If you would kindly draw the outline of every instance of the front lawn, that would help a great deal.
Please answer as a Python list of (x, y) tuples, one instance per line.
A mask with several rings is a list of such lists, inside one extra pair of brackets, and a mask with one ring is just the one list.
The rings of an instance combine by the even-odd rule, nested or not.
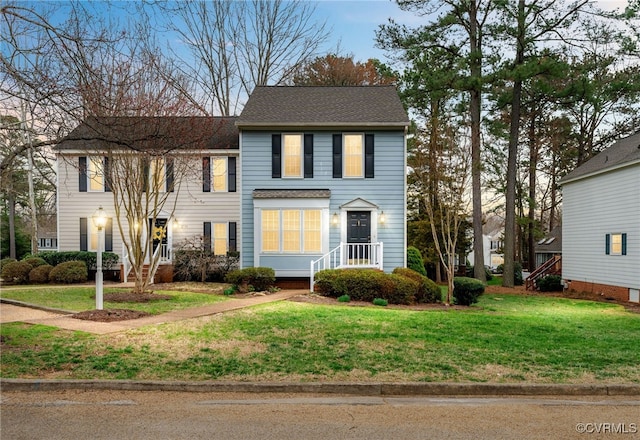
[(2, 325), (1, 377), (10, 377), (187, 380), (295, 381), (410, 381), (576, 383), (640, 383), (640, 315), (627, 312), (621, 306), (578, 300), (530, 295), (486, 294), (477, 305), (464, 310), (450, 309), (416, 311), (289, 302), (273, 303), (208, 317), (133, 330), (115, 335), (97, 336), (17, 323)]
[[(42, 286), (18, 288), (3, 288), (0, 297), (52, 308), (78, 312), (95, 309), (95, 286), (74, 286)], [(113, 293), (126, 292), (132, 289), (128, 288), (105, 287), (104, 292), (105, 296), (104, 309), (124, 309), (140, 311), (152, 314), (161, 314), (169, 311), (201, 306), (229, 299), (221, 294), (225, 285), (220, 284), (218, 288), (209, 290), (218, 294), (185, 291), (181, 290), (155, 290), (154, 294), (171, 296), (170, 300), (161, 300), (141, 303), (137, 302), (111, 302), (107, 300), (108, 294)]]

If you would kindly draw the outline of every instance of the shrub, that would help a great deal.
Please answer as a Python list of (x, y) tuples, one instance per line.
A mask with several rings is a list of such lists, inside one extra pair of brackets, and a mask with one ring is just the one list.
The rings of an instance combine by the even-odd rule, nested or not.
[[(473, 278), (474, 276), (474, 266), (470, 265), (466, 267), (466, 276), (469, 277)], [(486, 281), (490, 281), (493, 279), (493, 275), (491, 271), (488, 267), (485, 266), (485, 277)]]
[[(38, 256), (45, 260), (45, 262), (55, 267), (56, 266), (62, 263), (72, 261), (84, 261), (88, 269), (96, 269), (97, 257), (97, 252), (79, 251), (65, 251), (63, 252), (49, 251), (38, 253)], [(102, 257), (103, 269), (107, 270), (116, 268), (120, 257), (116, 254), (111, 252), (103, 252)]]
[(415, 303), (416, 294), (420, 291), (421, 284), (414, 279), (401, 275), (392, 273), (392, 274), (385, 275), (393, 282), (393, 291), (386, 293), (382, 293), (384, 297), (389, 303), (396, 304), (411, 304)]
[(341, 296), (337, 292), (338, 290), (335, 285), (339, 275), (340, 271), (333, 269), (326, 269), (317, 272), (314, 277), (315, 285), (314, 290), (319, 293), (329, 297), (336, 297)]
[(86, 263), (83, 261), (67, 261), (56, 266), (49, 272), (49, 279), (53, 282), (70, 284), (71, 283), (75, 283), (86, 282), (88, 278), (88, 272)]
[(29, 279), (30, 283), (35, 284), (43, 284), (48, 282), (50, 273), (54, 266), (49, 265), (45, 263), (45, 264), (34, 267), (29, 273)]
[(454, 304), (468, 306), (477, 302), (479, 297), (484, 293), (485, 286), (482, 282), (474, 278), (462, 277), (454, 277), (454, 289), (453, 294)]
[(386, 306), (388, 305), (388, 301), (384, 299), (380, 298), (373, 298), (375, 299), (371, 302), (375, 305), (380, 306)]
[(32, 267), (29, 263), (22, 261), (13, 261), (3, 265), (1, 275), (4, 281), (11, 283), (18, 284), (22, 284), (27, 282), (29, 278), (29, 273), (32, 269)]
[(225, 277), (225, 281), (238, 286), (240, 291), (245, 291), (251, 287), (256, 291), (265, 291), (275, 286), (275, 273), (272, 268), (264, 267), (250, 267), (245, 269), (230, 271)]
[(342, 302), (350, 302), (351, 300), (350, 296), (345, 294), (337, 298), (337, 301)]
[[(519, 262), (514, 262), (514, 285), (523, 285), (522, 264)], [(496, 271), (501, 274), (504, 272), (504, 264), (500, 264), (497, 268)]]
[(416, 248), (412, 246), (407, 248), (407, 267), (415, 271), (424, 276), (427, 276), (426, 270), (424, 266), (424, 261), (420, 251)]
[(435, 303), (441, 301), (441, 291), (435, 282), (411, 269), (407, 268), (395, 268), (393, 273), (411, 278), (420, 283), (420, 287), (415, 294), (415, 301), (418, 303)]
[(536, 281), (538, 289), (542, 292), (549, 292), (562, 291), (564, 287), (562, 283), (562, 278), (557, 275), (548, 275)]
[(43, 265), (46, 265), (47, 263), (43, 258), (37, 257), (31, 257), (20, 260), (23, 261), (29, 264), (33, 268)]
[(394, 289), (394, 283), (387, 276), (384, 272), (372, 269), (347, 269), (340, 270), (336, 282), (337, 292), (341, 295), (346, 294), (350, 295), (353, 300), (371, 302), (376, 296), (389, 296)]
[(14, 258), (7, 257), (0, 260), (0, 272), (6, 264), (13, 262), (15, 262), (18, 261)]

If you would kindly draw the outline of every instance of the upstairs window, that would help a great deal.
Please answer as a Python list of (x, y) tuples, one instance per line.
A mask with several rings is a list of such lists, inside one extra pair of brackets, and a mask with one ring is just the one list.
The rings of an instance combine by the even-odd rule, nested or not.
[(211, 157), (203, 157), (202, 162), (203, 192), (236, 192), (236, 157), (216, 156)]
[(343, 155), (344, 165), (344, 177), (354, 177), (359, 178), (363, 177), (364, 159), (363, 134), (344, 134), (344, 151)]
[(283, 177), (294, 177), (298, 178), (302, 177), (302, 135), (298, 134), (285, 134), (283, 137), (283, 171)]

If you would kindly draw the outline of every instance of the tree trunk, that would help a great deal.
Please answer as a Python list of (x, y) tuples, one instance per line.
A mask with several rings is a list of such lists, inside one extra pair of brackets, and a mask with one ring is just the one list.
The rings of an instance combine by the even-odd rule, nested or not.
[(474, 239), (473, 243), (474, 263), (474, 277), (482, 281), (486, 280), (484, 265), (483, 235), (482, 226), (483, 221), (481, 179), (481, 145), (480, 130), (481, 108), (481, 83), (482, 71), (481, 67), (482, 59), (481, 42), (479, 38), (477, 22), (477, 4), (475, 0), (470, 0), (469, 7), (470, 68), (473, 85), (470, 95), (471, 143), (471, 158), (472, 194), (472, 218)]
[(529, 142), (530, 146), (529, 163), (529, 176), (528, 219), (528, 234), (527, 238), (528, 262), (528, 267), (529, 271), (535, 270), (535, 219), (536, 197), (536, 174), (538, 159), (538, 144), (535, 131), (536, 121), (536, 111), (534, 110), (531, 115), (529, 130)]
[(9, 239), (9, 257), (12, 258), (17, 259), (16, 244), (15, 218), (15, 196), (12, 190), (8, 191), (8, 205)]
[[(514, 74), (514, 81), (511, 114), (507, 170), (505, 226), (503, 286), (508, 287), (514, 287), (514, 263), (516, 230), (515, 211), (515, 201), (518, 143), (521, 106), (522, 80), (518, 78), (517, 74)], [(519, 0), (518, 5), (518, 28), (517, 49), (515, 67), (521, 66), (524, 62), (524, 34), (525, 30), (524, 15), (524, 8), (525, 4), (524, 0)]]

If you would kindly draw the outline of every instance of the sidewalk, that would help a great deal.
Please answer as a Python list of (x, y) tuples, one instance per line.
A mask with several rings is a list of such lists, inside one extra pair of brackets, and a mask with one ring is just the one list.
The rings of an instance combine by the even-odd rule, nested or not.
[(72, 312), (45, 310), (15, 301), (2, 299), (0, 306), (0, 323), (13, 322), (18, 321), (33, 324), (39, 324), (57, 327), (62, 329), (86, 332), (96, 334), (108, 334), (138, 328), (149, 325), (155, 325), (211, 315), (267, 303), (285, 300), (308, 292), (308, 290), (284, 290), (277, 293), (240, 299), (233, 299), (205, 306), (172, 311), (167, 313), (133, 320), (110, 322), (99, 322), (76, 319), (71, 317)]

